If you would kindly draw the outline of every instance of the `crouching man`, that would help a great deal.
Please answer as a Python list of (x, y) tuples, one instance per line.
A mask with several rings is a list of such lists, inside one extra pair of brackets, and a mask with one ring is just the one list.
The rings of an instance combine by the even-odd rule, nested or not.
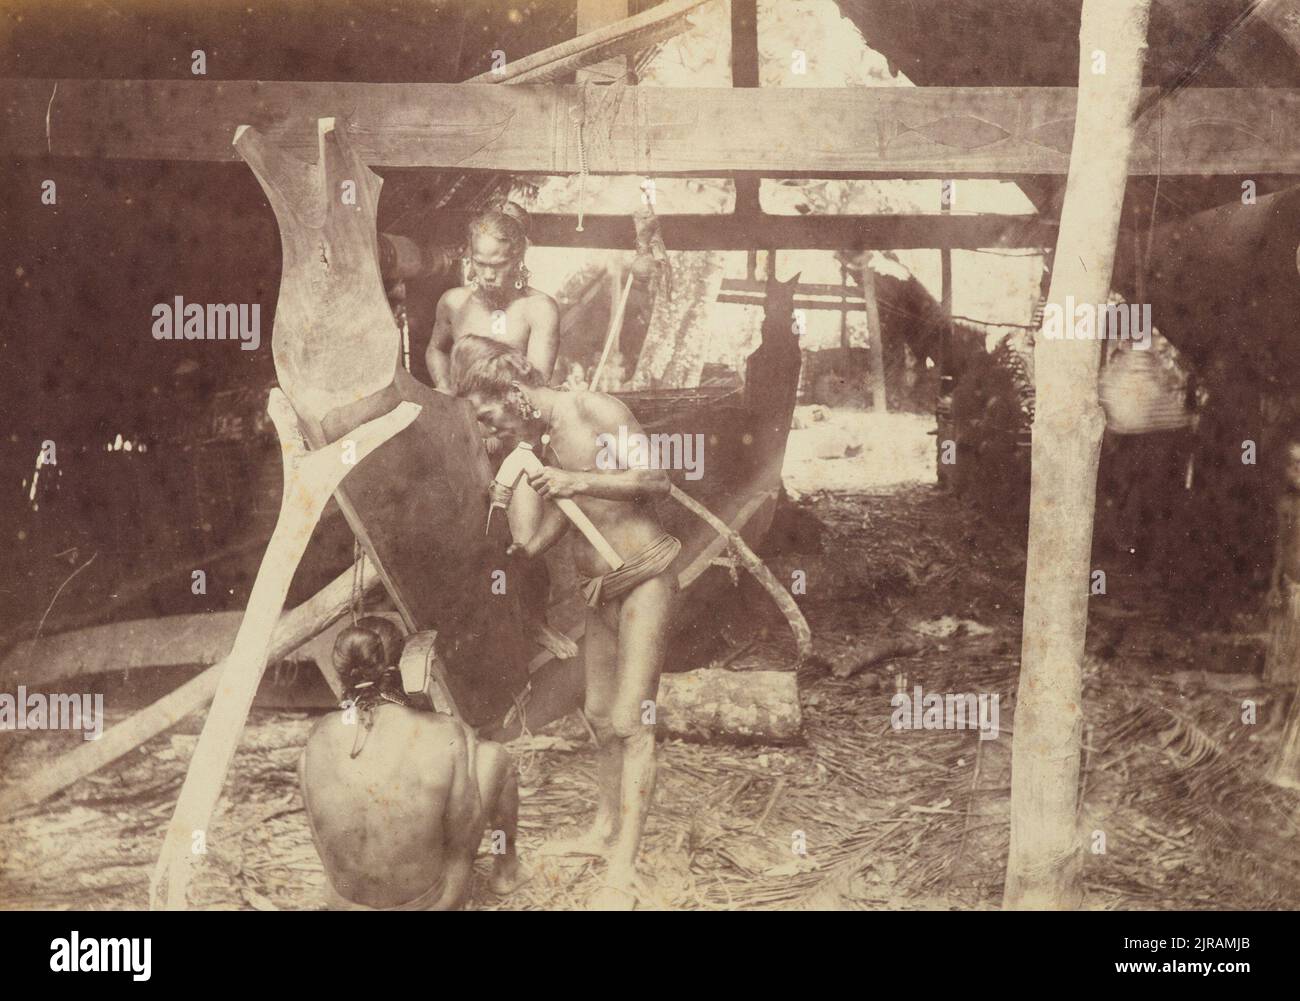
[(634, 867), (655, 781), (654, 701), (657, 694), (676, 583), (673, 567), (681, 542), (664, 531), (650, 502), (670, 491), (666, 472), (621, 461), (615, 469), (596, 468), (602, 440), (625, 427), (629, 439), (642, 430), (622, 401), (598, 392), (552, 390), (522, 354), (481, 338), (465, 337), (456, 344), (450, 364), (457, 394), (470, 400), (481, 423), (503, 437), (534, 444), (542, 461), (554, 461), (527, 480), (545, 503), (539, 527), (529, 539), (517, 539), (510, 549), (513, 555), (535, 560), (564, 535), (570, 522), (554, 502), (571, 497), (624, 562), (614, 570), (581, 533), (573, 533), (573, 554), (579, 584), (587, 603), (585, 633), (585, 711), (598, 742), (598, 802), (591, 830), (569, 841), (550, 843), (543, 851), (603, 855), (609, 862), (603, 886), (590, 903), (594, 909), (632, 909), (646, 894)]
[(458, 910), (469, 896), (474, 859), (485, 828), (491, 829), (495, 862), (489, 888), (500, 895), (512, 891), (527, 878), (516, 857), (517, 790), (513, 762), (501, 744), (478, 740), (471, 729), (453, 717), (412, 708), (402, 689), (397, 663), (401, 637), (391, 622), (371, 616), (340, 632), (333, 660), (345, 687), (344, 708), (321, 719), (311, 732), (299, 765), (300, 785), (312, 836), (327, 877), (326, 904), (332, 910)]

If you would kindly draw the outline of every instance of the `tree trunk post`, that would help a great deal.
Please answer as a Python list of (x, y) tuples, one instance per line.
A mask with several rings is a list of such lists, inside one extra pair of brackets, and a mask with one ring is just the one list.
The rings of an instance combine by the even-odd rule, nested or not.
[(883, 334), (875, 288), (874, 273), (869, 263), (864, 263), (862, 270), (862, 284), (868, 330), (871, 370), (870, 374), (873, 412), (879, 414), (887, 413), (886, 379), (884, 367), (884, 355)]
[[(1052, 339), (1039, 335), (1035, 353), (1037, 403), (1032, 450), (1031, 499), (1020, 680), (1012, 752), (1010, 852), (1004, 894), (1005, 909), (1072, 909), (1082, 903), (1082, 858), (1076, 816), (1082, 710), (1082, 663), (1088, 611), (1090, 565), (1098, 459), (1105, 421), (1096, 392), (1100, 350), (1093, 340)], [(1134, 130), (1132, 117), (1139, 98), (1150, 0), (1084, 0), (1080, 32), (1080, 76), (1072, 152), (1049, 298), (1070, 325), (1075, 316), (1064, 314), (1065, 296), (1094, 308), (1107, 302)]]

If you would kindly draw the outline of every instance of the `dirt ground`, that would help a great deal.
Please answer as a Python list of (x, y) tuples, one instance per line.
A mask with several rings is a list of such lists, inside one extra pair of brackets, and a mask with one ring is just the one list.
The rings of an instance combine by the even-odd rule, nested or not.
[[(783, 582), (804, 570), (808, 593), (799, 597), (823, 661), (800, 669), (803, 742), (784, 747), (662, 742), (658, 788), (641, 866), (656, 892), (646, 906), (669, 908), (990, 909), (999, 907), (1007, 853), (1009, 785), (1024, 564), (1019, 545), (933, 486), (933, 442), (919, 418), (832, 414), (827, 435), (844, 439), (844, 454), (803, 430), (794, 432), (786, 483), (794, 502), (780, 517), (818, 530), (794, 533), (768, 564)], [(1300, 795), (1270, 786), (1261, 779), (1280, 735), (1289, 693), (1260, 687), (1249, 643), (1234, 646), (1236, 670), (1224, 670), (1223, 645), (1175, 626), (1157, 589), (1116, 569), (1110, 596), (1095, 598), (1086, 660), (1084, 753), (1080, 818), (1088, 908), (1280, 908), (1300, 905)], [(146, 906), (148, 878), (202, 721), (199, 715), (49, 803), (0, 824), (0, 907), (101, 909)], [(295, 762), (314, 718), (302, 713), (258, 711), (246, 731), (193, 893), (198, 907), (318, 909), (323, 877), (297, 793)], [(479, 879), (470, 907), (484, 909), (579, 909), (598, 884), (600, 867), (586, 860), (539, 860), (535, 850), (548, 831), (587, 818), (594, 807), (594, 757), (584, 729), (572, 718), (514, 744), (521, 785), (520, 851), (534, 878), (509, 899), (497, 899)], [(717, 625), (732, 670), (791, 669), (794, 648), (779, 613), (744, 579), (722, 599)], [(890, 696), (918, 685), (928, 692), (999, 695), (998, 736), (984, 741), (972, 730), (894, 729)], [(9, 779), (32, 772), (80, 738), (66, 734), (0, 734), (0, 764)], [(1256, 723), (1242, 722), (1245, 701), (1257, 706)], [(866, 661), (887, 648), (904, 651), (871, 664)]]

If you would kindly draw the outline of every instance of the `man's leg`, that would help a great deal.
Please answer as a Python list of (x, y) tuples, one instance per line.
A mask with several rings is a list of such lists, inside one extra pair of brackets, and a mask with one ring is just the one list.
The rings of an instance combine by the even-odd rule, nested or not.
[(484, 812), (488, 825), (490, 850), (493, 854), (493, 870), (489, 885), (493, 893), (509, 894), (529, 879), (530, 874), (519, 862), (517, 852), (517, 827), (518, 805), (517, 777), (513, 760), (503, 746), (494, 742), (484, 742), (479, 745), (476, 766), (477, 778)]
[(621, 806), (622, 825), (609, 861), (608, 883), (615, 888), (630, 889), (636, 881), (635, 861), (654, 789), (656, 768), (654, 715), (645, 706), (656, 699), (666, 644), (674, 590), (669, 576), (665, 574), (639, 585), (623, 599), (619, 619), (617, 689), (611, 720), (613, 729), (622, 747)]
[(541, 851), (546, 854), (579, 854), (604, 855), (613, 843), (620, 826), (620, 789), (622, 773), (622, 742), (616, 737), (610, 720), (616, 694), (616, 671), (618, 664), (617, 612), (614, 607), (587, 608), (584, 645), (585, 689), (584, 712), (597, 740), (597, 808), (591, 829), (573, 838), (558, 838), (548, 842)]

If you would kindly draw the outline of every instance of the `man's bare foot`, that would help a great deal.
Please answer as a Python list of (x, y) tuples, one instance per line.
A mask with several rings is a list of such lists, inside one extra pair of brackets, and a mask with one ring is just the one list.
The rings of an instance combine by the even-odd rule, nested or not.
[(503, 867), (494, 864), (489, 882), (489, 888), (492, 893), (499, 895), (506, 895), (513, 892), (531, 879), (533, 873), (516, 859), (512, 863)]
[(650, 900), (649, 888), (634, 870), (626, 869), (610, 870), (589, 899), (587, 905), (587, 910), (598, 911), (631, 911)]
[(554, 629), (544, 622), (532, 623), (531, 639), (558, 659), (569, 659), (577, 656), (579, 649), (578, 644), (568, 636)]
[(563, 834), (546, 840), (538, 850), (537, 854), (551, 857), (578, 856), (603, 857), (612, 849), (616, 839), (616, 833), (601, 824), (575, 834)]

